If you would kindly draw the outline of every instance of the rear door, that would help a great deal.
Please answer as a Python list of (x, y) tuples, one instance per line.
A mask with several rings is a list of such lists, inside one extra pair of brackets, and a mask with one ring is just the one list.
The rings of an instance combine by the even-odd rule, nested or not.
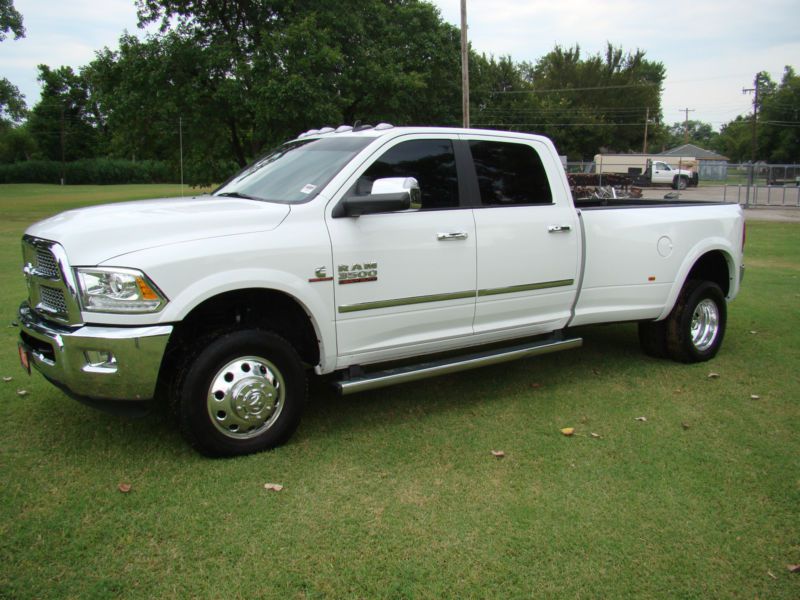
[(455, 155), (457, 135), (414, 135), (413, 139), (401, 137), (387, 143), (357, 171), (345, 186), (344, 195), (369, 193), (375, 179), (391, 177), (414, 177), (419, 182), (422, 204), (405, 211), (363, 215), (359, 217), (332, 218), (330, 206), (326, 216), (334, 257), (337, 343), (340, 362), (349, 362), (356, 354), (360, 362), (395, 359), (425, 351), (419, 344), (436, 345), (471, 335), (475, 304), (476, 253), (475, 223), (469, 206), (462, 206)]
[(477, 300), (474, 327), (475, 333), (498, 331), (516, 335), (531, 335), (560, 329), (566, 325), (577, 293), (580, 244), (580, 226), (577, 215), (562, 184), (563, 168), (555, 159), (555, 151), (543, 142), (530, 139), (474, 135), (466, 136), (474, 169), (472, 176), (479, 195), (478, 206), (474, 209), (477, 240)]

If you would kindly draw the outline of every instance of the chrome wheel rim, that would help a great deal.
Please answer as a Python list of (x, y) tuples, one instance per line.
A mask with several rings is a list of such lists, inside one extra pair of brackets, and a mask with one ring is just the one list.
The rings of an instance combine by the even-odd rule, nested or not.
[(717, 337), (719, 330), (719, 310), (716, 303), (710, 299), (705, 299), (696, 306), (692, 316), (691, 327), (690, 333), (693, 345), (698, 351), (702, 352), (708, 350), (713, 344)]
[(238, 440), (253, 438), (270, 428), (278, 418), (283, 409), (285, 401), (285, 383), (282, 375), (273, 363), (263, 358), (254, 356), (245, 356), (234, 359), (221, 368), (213, 377), (207, 395), (207, 407), (210, 420), (218, 431), (227, 437)]

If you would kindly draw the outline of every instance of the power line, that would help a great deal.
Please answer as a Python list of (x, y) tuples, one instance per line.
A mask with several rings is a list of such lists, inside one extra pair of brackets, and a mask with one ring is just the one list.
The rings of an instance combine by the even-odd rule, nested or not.
[(660, 84), (654, 83), (641, 83), (637, 84), (613, 85), (605, 86), (601, 86), (574, 88), (546, 89), (547, 90), (513, 90), (493, 91), (489, 94), (515, 94), (532, 93), (534, 94), (543, 93), (571, 92), (600, 90), (619, 89), (660, 86)]

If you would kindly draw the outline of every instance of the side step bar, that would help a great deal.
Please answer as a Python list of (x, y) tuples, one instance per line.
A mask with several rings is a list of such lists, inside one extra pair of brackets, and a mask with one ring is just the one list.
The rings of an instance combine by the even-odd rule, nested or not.
[(372, 390), (397, 384), (411, 382), (427, 378), (510, 361), (522, 358), (546, 354), (581, 347), (583, 342), (582, 338), (540, 341), (430, 362), (379, 371), (339, 381), (334, 384), (338, 392), (343, 395)]

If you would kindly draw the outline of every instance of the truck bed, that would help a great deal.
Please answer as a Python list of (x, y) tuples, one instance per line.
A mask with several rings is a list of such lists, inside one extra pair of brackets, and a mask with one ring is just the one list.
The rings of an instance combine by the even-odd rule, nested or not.
[(699, 206), (730, 204), (733, 203), (727, 203), (710, 201), (682, 201), (654, 199), (655, 200), (647, 199), (592, 199), (574, 199), (574, 206), (582, 210), (600, 209), (641, 208), (653, 208)]

